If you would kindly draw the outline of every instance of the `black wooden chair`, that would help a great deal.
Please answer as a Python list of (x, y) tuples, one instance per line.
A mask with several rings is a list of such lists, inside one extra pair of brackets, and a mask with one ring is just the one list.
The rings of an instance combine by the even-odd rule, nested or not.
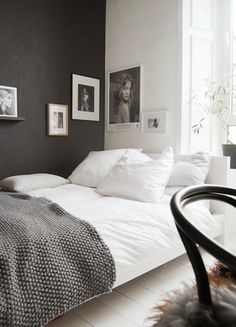
[(236, 280), (226, 284), (217, 284), (213, 285), (209, 280), (208, 274), (197, 244), (217, 259), (234, 274), (236, 273), (236, 256), (225, 249), (219, 244), (205, 235), (195, 226), (189, 222), (184, 209), (186, 205), (196, 201), (205, 199), (222, 201), (236, 207), (236, 189), (220, 186), (207, 184), (203, 185), (188, 187), (184, 188), (175, 194), (171, 200), (171, 208), (180, 237), (185, 247), (196, 277), (196, 287), (191, 285), (182, 291), (178, 290), (172, 294), (166, 302), (166, 306), (161, 305), (161, 314), (155, 316), (157, 322), (153, 325), (162, 327), (167, 326), (183, 327), (186, 326), (200, 326), (204, 327), (209, 326), (228, 326), (236, 326)]

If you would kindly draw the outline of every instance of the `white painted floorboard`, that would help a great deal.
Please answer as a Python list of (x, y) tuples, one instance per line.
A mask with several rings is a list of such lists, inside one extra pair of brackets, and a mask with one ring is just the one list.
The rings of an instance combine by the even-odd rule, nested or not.
[[(76, 308), (48, 325), (46, 327), (135, 327), (148, 327), (152, 326), (152, 322), (149, 318), (152, 314), (152, 308), (158, 303), (165, 299), (166, 293), (168, 291), (181, 287), (182, 282), (190, 282), (194, 280), (192, 269), (187, 256), (184, 255), (166, 264), (151, 271), (115, 289), (112, 293), (98, 297)], [(207, 266), (211, 266), (216, 260), (202, 250), (204, 262)]]

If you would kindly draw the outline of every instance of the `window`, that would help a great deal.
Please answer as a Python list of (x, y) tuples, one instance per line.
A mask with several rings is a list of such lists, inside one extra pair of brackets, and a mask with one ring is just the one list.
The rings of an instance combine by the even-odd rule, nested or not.
[[(231, 64), (232, 82), (232, 86), (233, 94), (236, 94), (236, 0), (232, 0), (231, 19), (231, 29), (232, 33), (231, 42)], [(232, 96), (231, 101), (231, 105), (232, 111), (231, 111), (233, 115), (236, 115), (236, 97), (234, 96)]]

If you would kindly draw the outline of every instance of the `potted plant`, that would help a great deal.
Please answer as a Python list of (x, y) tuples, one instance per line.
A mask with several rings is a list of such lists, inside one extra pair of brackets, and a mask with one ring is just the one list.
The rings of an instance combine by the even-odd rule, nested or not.
[(236, 130), (236, 126), (228, 126), (227, 129), (227, 144), (222, 144), (222, 151), (224, 156), (230, 156), (231, 160), (230, 161), (230, 168), (236, 169), (236, 148), (235, 137), (232, 137)]
[[(199, 134), (204, 125), (205, 120), (212, 115), (221, 121), (222, 127), (228, 132), (226, 123), (225, 119), (225, 115), (230, 112), (230, 99), (235, 96), (229, 83), (218, 84), (214, 81), (212, 81), (208, 78), (206, 81), (206, 89), (204, 92), (203, 96), (198, 96), (193, 94), (191, 99), (193, 103), (200, 107), (204, 109), (204, 113), (197, 123), (192, 126), (193, 131), (195, 134)], [(229, 137), (227, 137), (227, 144), (222, 144), (222, 149), (223, 155), (231, 157), (230, 166), (232, 168), (236, 168), (236, 144), (231, 143)]]
[(230, 88), (226, 81), (223, 85), (219, 85), (214, 81), (210, 81), (209, 78), (205, 80), (206, 84), (206, 88), (204, 91), (203, 95), (197, 95), (193, 94), (191, 99), (193, 103), (199, 107), (204, 109), (204, 114), (197, 123), (192, 126), (193, 131), (195, 134), (199, 134), (204, 125), (204, 121), (211, 115), (213, 115), (218, 118), (221, 122), (224, 129), (226, 129), (225, 118), (224, 120), (225, 115), (229, 110), (230, 97), (232, 93)]

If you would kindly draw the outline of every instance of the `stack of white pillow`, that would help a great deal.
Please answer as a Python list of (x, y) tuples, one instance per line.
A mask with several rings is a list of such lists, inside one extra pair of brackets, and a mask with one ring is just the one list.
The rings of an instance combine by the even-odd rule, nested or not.
[(181, 187), (204, 183), (210, 166), (210, 156), (206, 153), (200, 152), (190, 155), (183, 155), (174, 157), (172, 148), (168, 147), (156, 158), (152, 154), (147, 155), (142, 152), (142, 149), (120, 149), (101, 151), (93, 151), (81, 162), (67, 179), (55, 175), (47, 174), (37, 174), (12, 176), (0, 181), (0, 187), (4, 190), (23, 192), (41, 188), (56, 187), (70, 182), (74, 184), (95, 188), (99, 194), (152, 203), (156, 203), (160, 201), (164, 193), (172, 194)]
[[(155, 203), (159, 201), (163, 195), (164, 190), (170, 175), (173, 165), (173, 150), (169, 146), (161, 155), (159, 159), (153, 160), (138, 149), (118, 150), (113, 150), (95, 153), (95, 152), (91, 153), (73, 172), (69, 177), (69, 179), (72, 183), (97, 188), (97, 192), (101, 194), (146, 202), (151, 202)], [(120, 156), (119, 160), (116, 159)]]
[(172, 148), (168, 146), (157, 159), (151, 159), (151, 157), (143, 153), (141, 149), (124, 149), (90, 152), (88, 156), (72, 173), (68, 178), (72, 183), (90, 187), (95, 187), (99, 194), (118, 197), (146, 202), (156, 203), (160, 201), (166, 188), (168, 194), (172, 194), (180, 187), (204, 183), (210, 166), (210, 157), (208, 153), (201, 152), (191, 155), (183, 155), (174, 157)]

